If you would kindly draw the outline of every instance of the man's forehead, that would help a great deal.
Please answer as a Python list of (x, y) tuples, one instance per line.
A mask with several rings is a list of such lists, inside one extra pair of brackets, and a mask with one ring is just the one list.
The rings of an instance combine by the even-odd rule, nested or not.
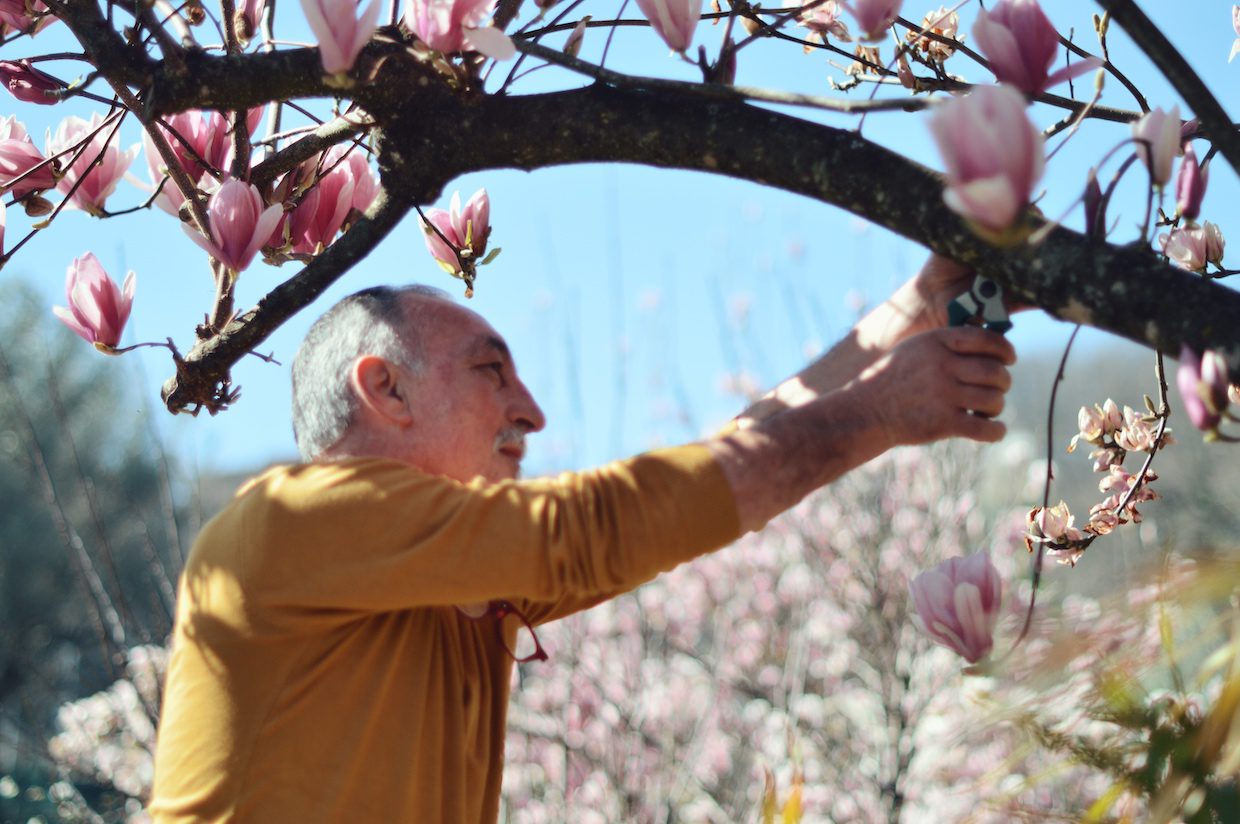
[(430, 327), (431, 336), (440, 343), (468, 356), (482, 355), (492, 353), (511, 359), (510, 349), (502, 337), (481, 315), (465, 307), (444, 299), (429, 299), (417, 296), (418, 304), (415, 310)]

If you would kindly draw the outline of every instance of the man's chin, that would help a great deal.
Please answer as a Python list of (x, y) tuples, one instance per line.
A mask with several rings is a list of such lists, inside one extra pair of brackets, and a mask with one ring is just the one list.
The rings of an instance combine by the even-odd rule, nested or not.
[(496, 483), (507, 480), (518, 480), (521, 476), (521, 461), (513, 456), (501, 455), (487, 474), (487, 480)]

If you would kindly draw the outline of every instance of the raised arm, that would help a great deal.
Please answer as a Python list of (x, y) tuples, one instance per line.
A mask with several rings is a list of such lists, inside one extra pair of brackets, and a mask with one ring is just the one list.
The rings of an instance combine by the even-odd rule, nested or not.
[(818, 388), (841, 373), (837, 366), (847, 358), (825, 358), (809, 368), (815, 387), (801, 390), (790, 401), (772, 404), (740, 428), (707, 442), (731, 485), (743, 529), (757, 529), (808, 494), (896, 445), (924, 443), (956, 436), (982, 441), (999, 441), (1006, 429), (992, 418), (1003, 410), (1004, 395), (1011, 383), (1007, 368), (1016, 358), (1011, 344), (999, 334), (972, 327), (935, 329), (906, 337), (887, 353), (860, 347), (846, 356), (870, 361), (860, 373), (837, 389), (825, 391)]
[(903, 340), (918, 333), (945, 326), (947, 321), (947, 304), (968, 287), (973, 273), (951, 260), (932, 254), (918, 273), (861, 320), (844, 339), (819, 358), (766, 394), (736, 418), (737, 427), (744, 429), (782, 410), (802, 405), (823, 394), (836, 390), (851, 381)]

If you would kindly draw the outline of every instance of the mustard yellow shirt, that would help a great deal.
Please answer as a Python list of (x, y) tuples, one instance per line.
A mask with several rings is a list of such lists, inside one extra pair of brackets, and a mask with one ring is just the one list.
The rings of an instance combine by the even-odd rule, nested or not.
[(551, 620), (632, 588), (663, 570), (735, 540), (740, 530), (729, 485), (705, 447), (691, 446), (655, 452), (589, 472), (535, 481), (460, 484), (390, 460), (370, 459), (274, 468), (242, 488), (233, 502), (202, 529), (180, 581), (175, 632), (161, 716), (151, 812), (156, 822), (494, 822), (498, 816), (511, 663), (491, 619), (469, 620), (454, 605), (510, 598), (535, 622)]

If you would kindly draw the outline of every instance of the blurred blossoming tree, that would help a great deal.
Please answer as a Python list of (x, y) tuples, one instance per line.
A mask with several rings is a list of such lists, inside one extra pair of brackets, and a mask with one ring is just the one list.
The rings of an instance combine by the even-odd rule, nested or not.
[[(1170, 442), (1163, 351), (1180, 356), (1179, 385), (1195, 427), (1229, 440), (1240, 371), (1240, 296), (1226, 286), (1225, 227), (1209, 220), (1208, 178), (1240, 171), (1240, 137), (1228, 112), (1132, 0), (1100, 0), (1087, 45), (1062, 39), (1063, 26), (1088, 31), (1085, 21), (1049, 21), (1035, 0), (908, 14), (901, 0), (812, 0), (785, 8), (675, 0), (638, 0), (639, 17), (609, 6), (512, 0), (302, 0), (300, 26), (262, 0), (172, 3), (119, 0), (6, 0), (0, 4), (1, 76), (19, 111), (30, 106), (86, 106), (91, 116), (66, 115), (39, 150), (16, 113), (0, 120), (0, 239), (6, 264), (39, 232), (62, 232), (68, 210), (96, 219), (177, 221), (201, 249), (214, 296), (202, 324), (150, 345), (169, 347), (174, 367), (162, 396), (171, 412), (222, 411), (237, 399), (230, 368), (382, 241), (408, 212), (418, 210), (428, 252), (469, 290), (495, 251), (486, 193), (433, 210), (451, 181), (464, 172), (616, 161), (706, 171), (784, 189), (839, 206), (981, 271), (1019, 300), (1146, 344), (1157, 351), (1159, 380), (1143, 410), (1084, 398), (1079, 439), (1091, 444), (1104, 498), (1078, 524), (1067, 506), (1044, 499), (1019, 528), (1032, 546), (1073, 563), (1095, 539), (1141, 516), (1135, 505), (1153, 499), (1151, 461)], [(977, 728), (978, 742), (933, 728), (936, 717), (968, 728), (951, 662), (914, 633), (906, 594), (911, 558), (930, 564), (956, 552), (973, 514), (965, 494), (945, 488), (950, 472), (916, 470), (917, 457), (895, 456), (883, 466), (901, 504), (877, 486), (851, 485), (843, 498), (813, 502), (750, 547), (746, 568), (722, 556), (677, 574), (674, 600), (658, 585), (562, 626), (560, 672), (527, 673), (511, 741), (513, 816), (667, 820), (674, 809), (724, 821), (778, 799), (837, 820), (871, 820), (960, 804), (961, 814), (1008, 816), (1062, 802), (1067, 817), (1084, 805), (1228, 804), (1229, 785), (1213, 772), (1235, 752), (1221, 719), (1235, 679), (1196, 706), (1192, 687), (1173, 678), (1171, 699), (1117, 702), (1109, 666), (1095, 667), (1102, 641), (1146, 663), (1166, 652), (1166, 634), (1102, 610), (1088, 630), (1102, 634), (1062, 660), (1064, 699), (1039, 698), (1035, 713), (1009, 715), (1008, 734)], [(141, 308), (140, 275), (117, 286), (88, 249), (70, 251), (63, 322), (101, 352), (119, 354), (124, 322)], [(1048, 167), (1086, 119), (1115, 125), (1088, 165), (1065, 174), (1084, 213), (1084, 234), (1032, 208)], [(800, 73), (804, 50), (829, 52), (851, 62), (817, 94), (738, 84), (757, 41), (781, 43), (786, 77)], [(866, 112), (929, 109), (943, 176), (884, 148), (882, 130), (861, 123)], [(938, 593), (979, 601), (982, 624), (1028, 640), (1016, 667), (1037, 661), (1050, 618), (995, 617), (992, 593), (966, 575)], [(693, 82), (609, 65), (610, 46), (623, 49), (632, 29), (663, 42), (693, 68)], [(1107, 38), (1118, 25), (1177, 92), (1179, 101), (1151, 101), (1110, 58)], [(72, 722), (113, 705), (99, 700), (72, 713), (58, 751), (67, 770), (107, 776), (72, 733)], [(237, 306), (236, 283), (262, 264), (282, 265), (281, 280), (253, 306)], [(1080, 724), (1108, 724), (1117, 738), (1094, 741), (1044, 714), (1063, 706), (1084, 712)], [(992, 661), (998, 708), (1015, 714), (1021, 679)], [(1115, 224), (1120, 180), (1138, 180), (1137, 227)], [(118, 186), (142, 152), (152, 190), (135, 204)], [(308, 25), (317, 45), (292, 47), (279, 31)], [(78, 43), (72, 51), (43, 49), (53, 26)], [(1004, 764), (1004, 779), (963, 754), (970, 748)], [(822, 124), (821, 113), (857, 115), (856, 130)], [(1192, 752), (1154, 748), (1163, 725)], [(138, 122), (142, 146), (121, 146), (121, 129)], [(121, 793), (141, 795), (140, 770), (128, 770)], [(1048, 776), (1046, 769), (1065, 751), (1077, 766)], [(1021, 750), (1017, 731), (1033, 733), (1041, 748)], [(776, 768), (768, 785), (753, 780), (761, 764)], [(144, 694), (136, 687), (111, 693), (120, 702)], [(985, 644), (958, 647), (980, 660)]]

